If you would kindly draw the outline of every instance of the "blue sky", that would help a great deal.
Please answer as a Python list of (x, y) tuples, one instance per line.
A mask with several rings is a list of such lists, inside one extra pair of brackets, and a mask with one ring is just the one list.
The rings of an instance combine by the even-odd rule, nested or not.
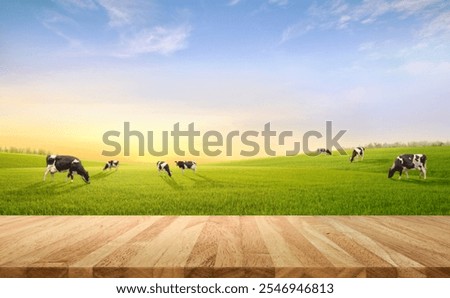
[[(202, 130), (261, 129), (266, 122), (272, 122), (275, 128), (303, 132), (313, 129), (323, 129), (326, 120), (333, 120), (336, 128), (349, 130), (343, 143), (348, 146), (377, 142), (449, 140), (450, 56), (450, 2), (442, 0), (306, 1), (279, 0), (181, 1), (58, 0), (40, 1), (1, 1), (0, 50), (0, 124), (5, 128), (0, 134), (1, 144), (38, 142), (37, 134), (47, 135), (54, 133), (48, 124), (55, 121), (67, 137), (75, 136), (81, 142), (101, 142), (101, 134), (107, 129), (119, 129), (124, 121), (129, 121), (141, 130), (168, 129), (176, 122), (184, 123), (197, 122)], [(71, 116), (54, 117), (68, 110), (72, 111)], [(48, 140), (48, 147), (56, 148), (55, 144)]]

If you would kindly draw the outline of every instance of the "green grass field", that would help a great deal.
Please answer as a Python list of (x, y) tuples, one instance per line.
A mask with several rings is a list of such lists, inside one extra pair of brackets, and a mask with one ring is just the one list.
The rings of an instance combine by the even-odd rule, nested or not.
[[(91, 175), (91, 184), (85, 184), (78, 175), (72, 184), (66, 180), (66, 173), (56, 173), (54, 181), (49, 174), (46, 182), (42, 181), (45, 164), (45, 156), (0, 153), (0, 214), (7, 215), (224, 215), (450, 215), (450, 147), (438, 147), (366, 149), (366, 159), (362, 162), (349, 163), (349, 156), (320, 156), (314, 157), (302, 156), (259, 159), (213, 164), (199, 165), (197, 174), (187, 170), (185, 175), (170, 162), (173, 178), (158, 174), (154, 164), (122, 164), (119, 170), (102, 172), (103, 162), (82, 162)], [(395, 157), (403, 153), (425, 153), (428, 157), (428, 180), (419, 179), (419, 171), (410, 171), (410, 178), (400, 180), (387, 178), (387, 172)]]

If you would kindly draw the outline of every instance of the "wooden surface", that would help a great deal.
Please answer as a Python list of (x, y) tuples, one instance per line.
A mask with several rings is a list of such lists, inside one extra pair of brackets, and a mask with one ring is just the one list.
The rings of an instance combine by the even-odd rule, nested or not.
[(0, 277), (450, 277), (450, 217), (395, 216), (391, 217), (305, 216), (179, 216), (1, 216), (0, 221)]

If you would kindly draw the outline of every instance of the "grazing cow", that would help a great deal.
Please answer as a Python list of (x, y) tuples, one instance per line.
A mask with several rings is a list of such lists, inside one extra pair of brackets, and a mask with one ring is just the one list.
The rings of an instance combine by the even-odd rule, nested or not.
[(399, 179), (401, 179), (402, 173), (404, 171), (408, 179), (409, 178), (408, 171), (410, 169), (416, 169), (420, 170), (419, 179), (421, 175), (426, 180), (426, 163), (427, 159), (426, 155), (422, 154), (404, 154), (396, 157), (391, 168), (389, 169), (388, 178), (392, 178), (395, 172), (399, 171)]
[(355, 147), (352, 153), (352, 158), (351, 156), (350, 162), (353, 162), (356, 157), (360, 157), (358, 158), (362, 161), (364, 158), (365, 148), (363, 147)]
[(117, 171), (119, 165), (119, 161), (117, 160), (111, 160), (109, 161), (105, 164), (105, 165), (103, 169), (103, 171), (107, 169), (111, 170), (112, 168), (116, 168)]
[(171, 171), (170, 171), (168, 163), (167, 163), (163, 161), (159, 161), (155, 164), (157, 165), (157, 170), (158, 168), (159, 173), (161, 173), (161, 171), (166, 171), (170, 178), (172, 176)]
[(183, 174), (185, 169), (190, 169), (196, 172), (196, 170), (197, 166), (195, 161), (175, 161), (176, 166), (177, 166), (181, 169)]
[(76, 157), (64, 155), (48, 155), (46, 158), (47, 168), (44, 174), (43, 180), (45, 181), (46, 175), (50, 172), (53, 178), (54, 173), (59, 172), (69, 171), (67, 177), (71, 178), (71, 182), (73, 182), (73, 173), (76, 173), (81, 176), (84, 181), (89, 184), (90, 182), (89, 174), (83, 167), (80, 160)]
[(318, 148), (317, 151), (318, 155), (321, 154), (327, 153), (325, 154), (329, 155), (332, 155), (332, 153), (329, 149), (323, 148)]

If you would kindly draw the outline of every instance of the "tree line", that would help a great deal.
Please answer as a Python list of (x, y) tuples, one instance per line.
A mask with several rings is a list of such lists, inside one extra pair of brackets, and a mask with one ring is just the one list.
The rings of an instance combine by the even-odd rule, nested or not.
[(387, 143), (373, 142), (366, 145), (365, 144), (365, 148), (384, 148), (403, 147), (416, 147), (437, 146), (450, 146), (450, 141), (443, 142), (441, 141), (436, 141), (432, 142), (428, 141), (414, 141), (410, 142), (401, 142)]
[(42, 149), (24, 148), (16, 147), (12, 146), (8, 147), (4, 146), (0, 146), (0, 152), (11, 153), (30, 154), (42, 155), (46, 155), (50, 154), (50, 152), (46, 150)]

